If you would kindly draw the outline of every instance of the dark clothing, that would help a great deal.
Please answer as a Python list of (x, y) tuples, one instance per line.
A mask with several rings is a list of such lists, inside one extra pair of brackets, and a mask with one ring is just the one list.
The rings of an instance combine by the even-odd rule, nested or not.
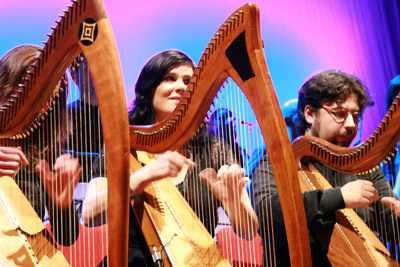
[(129, 209), (129, 227), (128, 250), (128, 267), (134, 267), (138, 266), (143, 267), (149, 267), (154, 266), (150, 253), (147, 247), (145, 239), (138, 223), (137, 219), (134, 214), (133, 208), (131, 206)]
[[(335, 213), (337, 210), (345, 207), (344, 201), (340, 190), (340, 186), (357, 179), (367, 179), (372, 181), (381, 196), (387, 196), (392, 194), (381, 171), (377, 171), (367, 176), (361, 176), (339, 173), (321, 165), (315, 162), (315, 165), (324, 177), (332, 184), (334, 188), (326, 190), (315, 190), (304, 193), (303, 196), (309, 232), (313, 261), (313, 266), (330, 266), (329, 262), (326, 256), (329, 243), (329, 238), (336, 220)], [(275, 181), (268, 158), (264, 156), (252, 177), (253, 182), (254, 202), (256, 212), (259, 218), (260, 226), (260, 233), (263, 238), (265, 249), (264, 266), (272, 266), (276, 263), (279, 266), (290, 266), (290, 260), (288, 252), (288, 247), (286, 235), (280, 203)], [(356, 210), (359, 214), (369, 225), (379, 232), (384, 229), (375, 229), (373, 226), (379, 225), (373, 222), (379, 215), (385, 214), (385, 217), (390, 216), (387, 209), (383, 209), (378, 203), (369, 208)]]

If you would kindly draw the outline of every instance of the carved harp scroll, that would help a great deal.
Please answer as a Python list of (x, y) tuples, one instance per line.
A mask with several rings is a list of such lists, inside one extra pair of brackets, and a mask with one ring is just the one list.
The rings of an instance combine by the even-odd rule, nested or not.
[(264, 57), (263, 44), (260, 35), (259, 11), (258, 7), (252, 4), (246, 4), (232, 14), (218, 30), (205, 50), (195, 71), (187, 90), (187, 94), (170, 117), (164, 121), (149, 127), (135, 126), (130, 126), (131, 150), (142, 150), (157, 153), (172, 149), (177, 149), (191, 138), (202, 123), (208, 109), (219, 88), (228, 77), (232, 78), (241, 89), (255, 111), (257, 120), (261, 128), (262, 134), (267, 146), (274, 174), (277, 178), (278, 192), (285, 192), (285, 197), (281, 201), (288, 239), (292, 266), (310, 266), (311, 262), (304, 209), (299, 187), (294, 156), (287, 135), (285, 126)]
[[(400, 98), (398, 95), (373, 134), (364, 142), (356, 147), (350, 148), (338, 146), (316, 137), (304, 136), (294, 141), (293, 147), (296, 158), (300, 161), (306, 159), (316, 160), (329, 168), (343, 173), (360, 174), (364, 174), (379, 168), (379, 164), (386, 159), (391, 160), (397, 142), (400, 136), (400, 121), (399, 102)], [(336, 216), (337, 222), (330, 241), (328, 256), (333, 266), (398, 266), (398, 264), (388, 255), (390, 255), (385, 246), (358, 215), (352, 209), (344, 209), (337, 211)], [(299, 172), (299, 177), (302, 189), (306, 191), (316, 189), (327, 189), (332, 187), (323, 175), (311, 165), (303, 165)], [(337, 255), (348, 255), (348, 257), (339, 256)]]
[(109, 266), (127, 266), (128, 210), (128, 193), (129, 147), (127, 114), (122, 75), (117, 48), (114, 40), (113, 33), (101, 0), (74, 0), (53, 27), (48, 39), (45, 43), (37, 62), (25, 75), (22, 83), (16, 92), (0, 110), (0, 137), (4, 140), (22, 140), (38, 127), (41, 120), (45, 118), (47, 110), (55, 97), (59, 92), (53, 91), (68, 67), (78, 55), (83, 54), (87, 61), (96, 92), (99, 108), (107, 157), (113, 160), (107, 160), (108, 190), (108, 206), (113, 208), (108, 209), (108, 224), (109, 238), (108, 254)]

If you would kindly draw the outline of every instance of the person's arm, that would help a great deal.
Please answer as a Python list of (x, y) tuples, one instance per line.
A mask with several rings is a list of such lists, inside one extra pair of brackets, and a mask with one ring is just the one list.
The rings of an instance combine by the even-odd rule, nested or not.
[[(254, 199), (254, 207), (256, 211), (260, 225), (260, 234), (264, 241), (264, 245), (272, 246), (272, 241), (277, 254), (277, 260), (281, 265), (289, 264), (289, 258), (286, 231), (280, 201), (281, 196), (278, 192), (276, 182), (268, 156), (265, 154), (253, 173), (252, 178)], [(337, 209), (344, 208), (344, 202), (339, 188), (335, 188), (328, 190), (314, 190), (303, 193), (303, 199), (306, 215), (307, 224), (313, 239), (319, 243), (321, 248), (327, 250), (321, 246), (329, 240), (329, 235), (336, 220), (335, 213)], [(282, 197), (285, 197), (282, 191)]]
[(61, 155), (56, 161), (52, 171), (50, 168), (48, 163), (41, 159), (35, 168), (41, 179), (47, 194), (47, 198), (46, 205), (49, 212), (50, 221), (54, 237), (57, 242), (63, 245), (71, 245), (78, 238), (79, 232), (79, 220), (73, 205), (72, 198), (75, 187), (79, 180), (81, 170), (77, 159), (72, 158), (70, 155)]
[(82, 218), (85, 226), (97, 226), (105, 223), (106, 221), (107, 200), (108, 192), (107, 178), (103, 177), (95, 177), (90, 180), (82, 206)]
[[(168, 177), (175, 177), (181, 170), (185, 166), (194, 166), (193, 162), (177, 152), (168, 151), (168, 152), (158, 156), (155, 160), (131, 174), (129, 180), (129, 186), (131, 191), (131, 195), (140, 194), (143, 192), (144, 188), (154, 181)], [(105, 218), (107, 206), (107, 194), (108, 190), (107, 183), (107, 179), (103, 177), (98, 177), (92, 179), (89, 183), (88, 189), (83, 204), (83, 220), (85, 225), (93, 226), (105, 221)]]

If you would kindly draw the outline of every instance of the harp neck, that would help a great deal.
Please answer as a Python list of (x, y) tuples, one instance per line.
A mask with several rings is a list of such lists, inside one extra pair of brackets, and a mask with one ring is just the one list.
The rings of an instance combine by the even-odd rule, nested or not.
[[(231, 77), (241, 89), (255, 112), (256, 118), (259, 123), (263, 137), (266, 143), (274, 174), (277, 179), (278, 191), (286, 193), (287, 198), (282, 198), (281, 203), (287, 230), (292, 266), (311, 266), (311, 260), (305, 215), (297, 177), (296, 165), (272, 83), (268, 73), (264, 57), (263, 44), (260, 34), (259, 19), (259, 10), (255, 5), (247, 4), (233, 13), (222, 25), (211, 40), (204, 52), (190, 82), (183, 99), (172, 114), (162, 122), (149, 126), (130, 126), (131, 149), (136, 149), (156, 153), (179, 148), (191, 138), (201, 127), (204, 118), (219, 88), (227, 78)], [(284, 151), (284, 153), (272, 153), (272, 151)]]
[(293, 148), (297, 159), (300, 160), (307, 157), (312, 158), (318, 161), (332, 169), (342, 172), (359, 173), (370, 170), (378, 166), (385, 159), (392, 156), (400, 136), (400, 112), (399, 105), (400, 98), (398, 95), (395, 100), (374, 132), (365, 142), (353, 148), (343, 147), (332, 144), (325, 140), (316, 137), (308, 136), (301, 137), (294, 141)]

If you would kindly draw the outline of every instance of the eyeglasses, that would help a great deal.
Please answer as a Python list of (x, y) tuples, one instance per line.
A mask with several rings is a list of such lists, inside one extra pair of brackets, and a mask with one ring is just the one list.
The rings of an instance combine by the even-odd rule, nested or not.
[(325, 106), (322, 106), (321, 108), (327, 111), (334, 120), (339, 124), (340, 124), (344, 123), (349, 115), (351, 115), (353, 119), (354, 123), (358, 124), (359, 123), (361, 119), (360, 112), (356, 111), (353, 111), (353, 112), (345, 108), (340, 108), (336, 109), (332, 108), (329, 108)]

